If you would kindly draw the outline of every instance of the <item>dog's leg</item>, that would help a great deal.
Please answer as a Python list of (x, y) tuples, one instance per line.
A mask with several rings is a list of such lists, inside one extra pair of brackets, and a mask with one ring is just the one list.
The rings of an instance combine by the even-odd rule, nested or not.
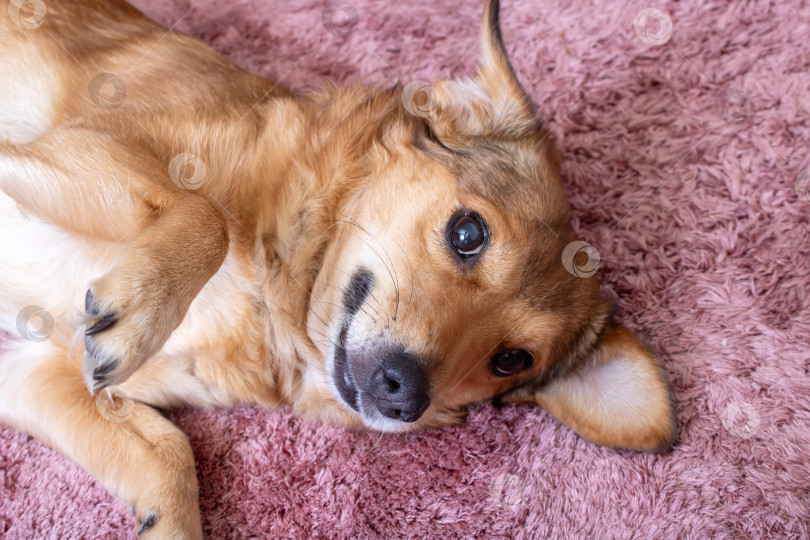
[(101, 481), (108, 490), (132, 505), (137, 521), (136, 528), (143, 531), (142, 538), (178, 538), (191, 539), (202, 538), (198, 501), (198, 490), (193, 455), (187, 439), (181, 431), (153, 408), (113, 394), (114, 400), (110, 403), (106, 390), (92, 397), (84, 387), (78, 362), (71, 364), (66, 351), (51, 343), (14, 342), (0, 357), (0, 420), (29, 433), (69, 457)]
[(170, 181), (168, 168), (153, 158), (147, 148), (134, 149), (98, 132), (79, 130), (59, 130), (26, 145), (0, 144), (0, 187), (28, 211), (47, 221), (79, 235), (109, 241), (118, 258), (108, 272), (92, 282), (86, 296), (87, 327), (85, 341), (85, 383), (93, 391), (122, 382), (159, 349), (182, 321), (192, 301), (225, 259), (228, 248), (227, 224), (218, 208), (200, 193), (183, 189)]

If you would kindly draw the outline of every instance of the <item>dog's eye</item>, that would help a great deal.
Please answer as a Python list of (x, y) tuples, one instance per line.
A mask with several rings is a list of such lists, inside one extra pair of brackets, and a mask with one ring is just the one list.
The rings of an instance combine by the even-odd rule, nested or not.
[(499, 377), (507, 377), (529, 368), (533, 362), (533, 356), (527, 351), (520, 349), (507, 349), (493, 355), (491, 364), (492, 372)]
[(480, 218), (475, 213), (458, 217), (453, 224), (450, 233), (450, 237), (453, 245), (457, 252), (464, 258), (468, 258), (480, 253), (484, 246), (486, 239), (486, 230)]

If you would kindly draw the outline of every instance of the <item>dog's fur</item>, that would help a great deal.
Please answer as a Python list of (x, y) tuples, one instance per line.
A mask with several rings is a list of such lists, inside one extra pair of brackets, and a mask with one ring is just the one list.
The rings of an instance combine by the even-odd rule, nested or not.
[[(42, 439), (80, 464), (133, 506), (143, 536), (198, 538), (202, 536), (192, 453), (185, 436), (153, 407), (291, 404), (296, 411), (351, 426), (393, 431), (461, 422), (469, 405), (496, 397), (503, 402), (535, 402), (596, 444), (659, 451), (671, 445), (677, 432), (667, 382), (653, 354), (610, 316), (593, 277), (579, 277), (564, 267), (565, 247), (575, 240), (552, 137), (536, 120), (533, 105), (509, 66), (498, 27), (498, 0), (488, 0), (483, 21), (481, 67), (475, 79), (438, 81), (420, 103), (402, 89), (334, 88), (299, 96), (234, 66), (197, 40), (163, 30), (120, 0), (49, 1), (40, 26), (14, 24), (6, 2), (0, 8), (0, 141), (0, 322), (7, 333), (27, 337), (8, 341), (0, 359), (0, 420)], [(349, 356), (351, 377), (360, 381), (393, 344), (417, 358), (426, 374), (430, 405), (416, 422), (407, 423), (346, 405), (333, 382), (337, 351)], [(459, 209), (473, 209), (485, 220), (490, 240), (475, 263), (457, 257), (448, 246), (446, 224)], [(491, 354), (505, 348), (528, 349), (535, 359), (531, 368), (508, 378), (492, 375)], [(31, 339), (30, 306), (38, 306), (48, 339)], [(367, 280), (355, 281), (361, 268)]]

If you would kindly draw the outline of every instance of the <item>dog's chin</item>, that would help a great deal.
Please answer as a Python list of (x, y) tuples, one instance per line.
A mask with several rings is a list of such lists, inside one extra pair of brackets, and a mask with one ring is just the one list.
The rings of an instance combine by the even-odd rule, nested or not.
[(419, 428), (420, 421), (408, 423), (386, 417), (378, 412), (371, 401), (366, 398), (355, 382), (354, 377), (349, 366), (346, 349), (338, 345), (334, 347), (328, 372), (332, 390), (338, 402), (361, 420), (365, 427), (372, 430), (391, 433), (410, 431)]

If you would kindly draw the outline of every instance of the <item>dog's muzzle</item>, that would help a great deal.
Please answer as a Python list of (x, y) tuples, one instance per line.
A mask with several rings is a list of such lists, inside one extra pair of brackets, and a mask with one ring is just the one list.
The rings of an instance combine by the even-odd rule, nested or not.
[(351, 322), (369, 295), (374, 285), (373, 275), (367, 270), (359, 269), (353, 275), (346, 289), (343, 300), (345, 318), (336, 345), (334, 356), (333, 381), (343, 401), (362, 415), (374, 415), (375, 411), (387, 418), (407, 422), (414, 422), (420, 418), (430, 405), (427, 377), (418, 356), (405, 351), (400, 347), (382, 343), (369, 349), (347, 350), (347, 336)]
[(430, 400), (427, 390), (427, 378), (418, 358), (411, 354), (399, 351), (390, 351), (374, 368), (372, 374), (359, 384), (356, 381), (345, 350), (339, 350), (335, 358), (334, 381), (342, 399), (357, 412), (371, 408), (388, 418), (405, 422), (414, 422), (420, 418), (430, 405)]

